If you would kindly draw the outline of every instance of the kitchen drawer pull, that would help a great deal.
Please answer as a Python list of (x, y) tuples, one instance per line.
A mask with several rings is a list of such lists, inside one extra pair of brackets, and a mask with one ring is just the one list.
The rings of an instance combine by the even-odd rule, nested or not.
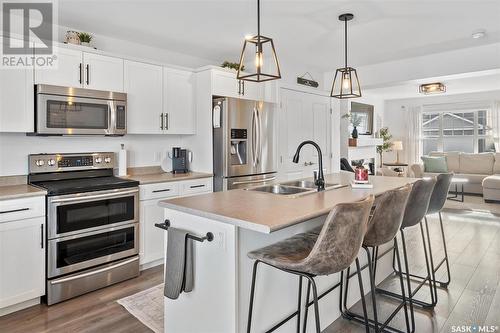
[(58, 284), (78, 279), (94, 275), (108, 271), (130, 263), (138, 260), (140, 258), (136, 257), (135, 257), (131, 259), (123, 262), (118, 263), (118, 264), (107, 267), (93, 271), (85, 273), (75, 276), (73, 276), (52, 281), (51, 282), (52, 285)]
[(172, 190), (170, 189), (162, 189), (158, 190), (153, 190), (152, 193), (167, 192)]
[(4, 211), (0, 211), (0, 214), (14, 213), (15, 212), (27, 211), (31, 208), (19, 208), (21, 209), (16, 209)]
[(193, 189), (194, 188), (199, 188), (207, 186), (203, 184), (199, 185), (192, 185), (189, 187)]

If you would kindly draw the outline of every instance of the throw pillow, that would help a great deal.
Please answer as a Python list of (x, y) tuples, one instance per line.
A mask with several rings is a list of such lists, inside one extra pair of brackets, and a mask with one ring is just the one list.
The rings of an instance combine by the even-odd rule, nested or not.
[(421, 158), (424, 164), (424, 170), (425, 172), (434, 173), (447, 173), (448, 169), (446, 161), (446, 157), (442, 156), (422, 156)]

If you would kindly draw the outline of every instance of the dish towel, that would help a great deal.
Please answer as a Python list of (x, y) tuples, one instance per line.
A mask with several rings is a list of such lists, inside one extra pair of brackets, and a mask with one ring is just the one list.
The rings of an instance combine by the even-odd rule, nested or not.
[(194, 284), (193, 259), (193, 244), (191, 239), (187, 238), (188, 232), (184, 230), (170, 227), (168, 229), (168, 239), (166, 255), (165, 277), (164, 292), (164, 296), (174, 300), (178, 298), (181, 292), (189, 292), (193, 290)]

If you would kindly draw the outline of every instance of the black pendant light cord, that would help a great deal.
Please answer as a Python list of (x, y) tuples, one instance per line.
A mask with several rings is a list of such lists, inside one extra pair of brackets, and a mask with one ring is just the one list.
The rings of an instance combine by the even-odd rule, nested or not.
[(257, 51), (262, 52), (260, 41), (260, 0), (257, 0), (257, 38), (259, 50)]
[(347, 54), (348, 50), (347, 41), (348, 43), (347, 30), (347, 20), (346, 17), (344, 20), (345, 24), (345, 67), (347, 70), (347, 60), (348, 56)]

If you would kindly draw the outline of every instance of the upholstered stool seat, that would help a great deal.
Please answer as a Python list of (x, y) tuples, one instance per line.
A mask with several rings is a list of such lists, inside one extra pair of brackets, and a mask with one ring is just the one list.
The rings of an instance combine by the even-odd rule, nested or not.
[(305, 258), (309, 255), (318, 237), (321, 227), (316, 234), (309, 232), (298, 234), (284, 240), (265, 247), (248, 253), (249, 258), (262, 261), (276, 267), (288, 270), (295, 270), (304, 271), (303, 263)]

